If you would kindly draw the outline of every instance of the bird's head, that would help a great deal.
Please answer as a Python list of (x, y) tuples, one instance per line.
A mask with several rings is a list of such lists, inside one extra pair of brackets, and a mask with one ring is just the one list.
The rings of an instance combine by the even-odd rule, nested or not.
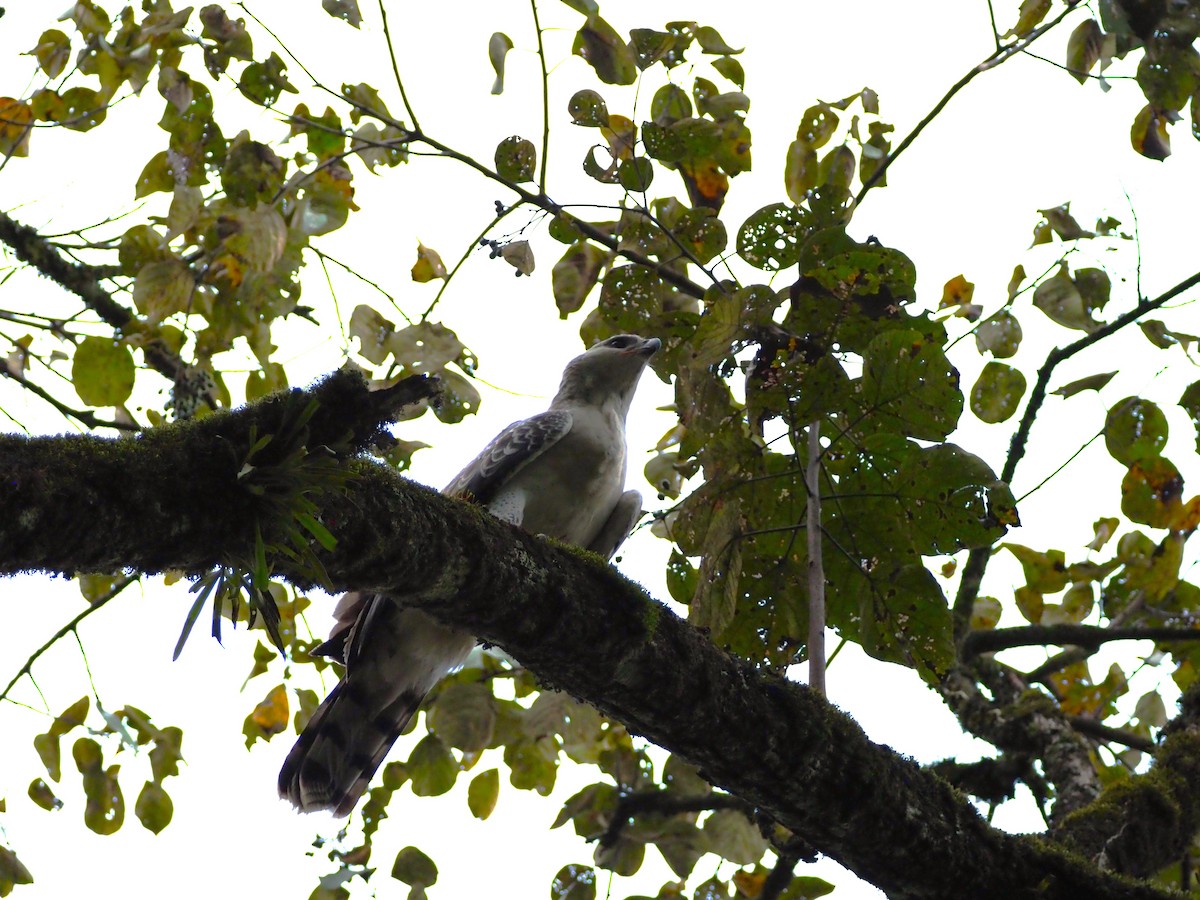
[(650, 358), (662, 345), (658, 338), (643, 338), (637, 335), (624, 334), (614, 336), (598, 343), (569, 363), (564, 371), (561, 386), (552, 406), (581, 402), (599, 406), (615, 403), (618, 413), (623, 417), (627, 413), (639, 379)]

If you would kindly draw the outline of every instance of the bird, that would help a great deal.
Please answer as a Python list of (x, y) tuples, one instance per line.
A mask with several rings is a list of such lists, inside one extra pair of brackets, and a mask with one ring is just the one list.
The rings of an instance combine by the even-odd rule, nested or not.
[[(643, 499), (637, 490), (624, 490), (627, 465), (625, 422), (639, 378), (661, 341), (623, 333), (603, 340), (566, 364), (559, 389), (546, 411), (507, 426), (442, 490), (444, 494), (482, 505), (493, 515), (527, 531), (581, 547), (610, 559), (641, 517)], [(403, 596), (358, 591), (345, 594), (334, 609), (335, 622), (329, 639), (311, 651), (343, 663), (345, 674), (308, 721), (282, 765), (278, 782), (279, 795), (302, 812), (328, 810), (340, 818), (350, 814), (389, 750), (438, 681), (465, 662), (477, 642), (468, 632), (440, 623), (419, 609), (404, 606)]]

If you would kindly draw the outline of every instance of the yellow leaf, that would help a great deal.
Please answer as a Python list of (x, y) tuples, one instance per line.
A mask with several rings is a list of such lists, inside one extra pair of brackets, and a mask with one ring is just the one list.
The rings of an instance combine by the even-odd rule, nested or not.
[(8, 97), (0, 97), (0, 154), (6, 156), (27, 157), (29, 138), (32, 128), (33, 113), (29, 105), (21, 101)]
[(412, 266), (411, 275), (412, 279), (419, 283), (425, 283), (436, 278), (447, 278), (447, 270), (438, 252), (418, 242), (417, 262)]

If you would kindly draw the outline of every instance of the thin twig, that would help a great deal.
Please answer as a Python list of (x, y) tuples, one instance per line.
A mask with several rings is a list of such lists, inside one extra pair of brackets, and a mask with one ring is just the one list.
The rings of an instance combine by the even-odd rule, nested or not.
[(60, 639), (75, 631), (80, 623), (109, 602), (131, 584), (139, 580), (141, 575), (131, 575), (120, 578), (107, 593), (102, 595), (64, 625), (29, 657), (0, 694), (0, 701), (6, 700), (10, 691), (23, 676), (30, 675), (34, 663)]
[(541, 193), (546, 193), (546, 177), (550, 130), (549, 92), (548, 85), (548, 72), (543, 41), (543, 33), (540, 23), (537, 6), (537, 0), (530, 0), (537, 40), (538, 56), (541, 67), (542, 97), (543, 103), (543, 135), (538, 186)]
[(1140, 751), (1153, 754), (1158, 747), (1152, 739), (1128, 731), (1107, 726), (1097, 720), (1082, 716), (1068, 716), (1067, 721), (1078, 732), (1108, 742), (1115, 742)]
[(395, 80), (405, 109), (415, 131), (420, 131), (420, 126), (412, 106), (408, 98), (399, 70), (394, 46), (388, 24), (386, 10), (383, 0), (379, 0), (378, 4), (382, 22), (382, 28), (388, 49)]
[[(1070, 0), (1066, 8), (1055, 18), (1033, 30), (1030, 34), (1007, 45), (1001, 45), (997, 40), (997, 49), (985, 60), (970, 70), (952, 86), (933, 108), (900, 143), (893, 152), (887, 155), (879, 166), (863, 184), (855, 198), (855, 206), (860, 205), (866, 194), (880, 182), (893, 162), (912, 144), (921, 133), (941, 112), (955, 95), (969, 84), (976, 76), (1001, 64), (1014, 55), (1023, 51), (1040, 37), (1053, 28), (1075, 9), (1080, 0)], [(995, 28), (993, 19), (993, 33)]]
[(808, 457), (806, 477), (807, 489), (806, 527), (808, 560), (808, 633), (809, 687), (824, 697), (826, 693), (824, 632), (825, 628), (825, 599), (821, 528), (820, 462), (821, 456), (819, 419), (813, 421), (808, 428)]
[(409, 325), (413, 324), (413, 320), (408, 316), (400, 306), (394, 296), (380, 285), (363, 275), (348, 264), (313, 246), (306, 248), (316, 254), (321, 261), (333, 263), (348, 273), (382, 294), (405, 320)]
[(52, 406), (65, 417), (74, 419), (89, 429), (106, 428), (139, 433), (143, 428), (132, 423), (100, 419), (88, 410), (77, 410), (60, 401), (43, 388), (5, 367), (0, 369), (0, 373), (15, 381), (24, 389), (37, 396)]
[(437, 293), (426, 310), (420, 316), (420, 322), (427, 321), (453, 278), (474, 252), (480, 247), (481, 243), (492, 230), (510, 213), (518, 206), (510, 206), (502, 209), (481, 231), (471, 242), (450, 271), (445, 277)]

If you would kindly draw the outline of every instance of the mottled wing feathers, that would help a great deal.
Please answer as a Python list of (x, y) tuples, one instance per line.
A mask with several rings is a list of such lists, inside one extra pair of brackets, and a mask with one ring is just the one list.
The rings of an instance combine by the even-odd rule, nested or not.
[(510, 478), (556, 443), (571, 430), (572, 414), (565, 410), (552, 410), (512, 424), (505, 429), (442, 490), (444, 494), (470, 500), (486, 506), (498, 490)]

